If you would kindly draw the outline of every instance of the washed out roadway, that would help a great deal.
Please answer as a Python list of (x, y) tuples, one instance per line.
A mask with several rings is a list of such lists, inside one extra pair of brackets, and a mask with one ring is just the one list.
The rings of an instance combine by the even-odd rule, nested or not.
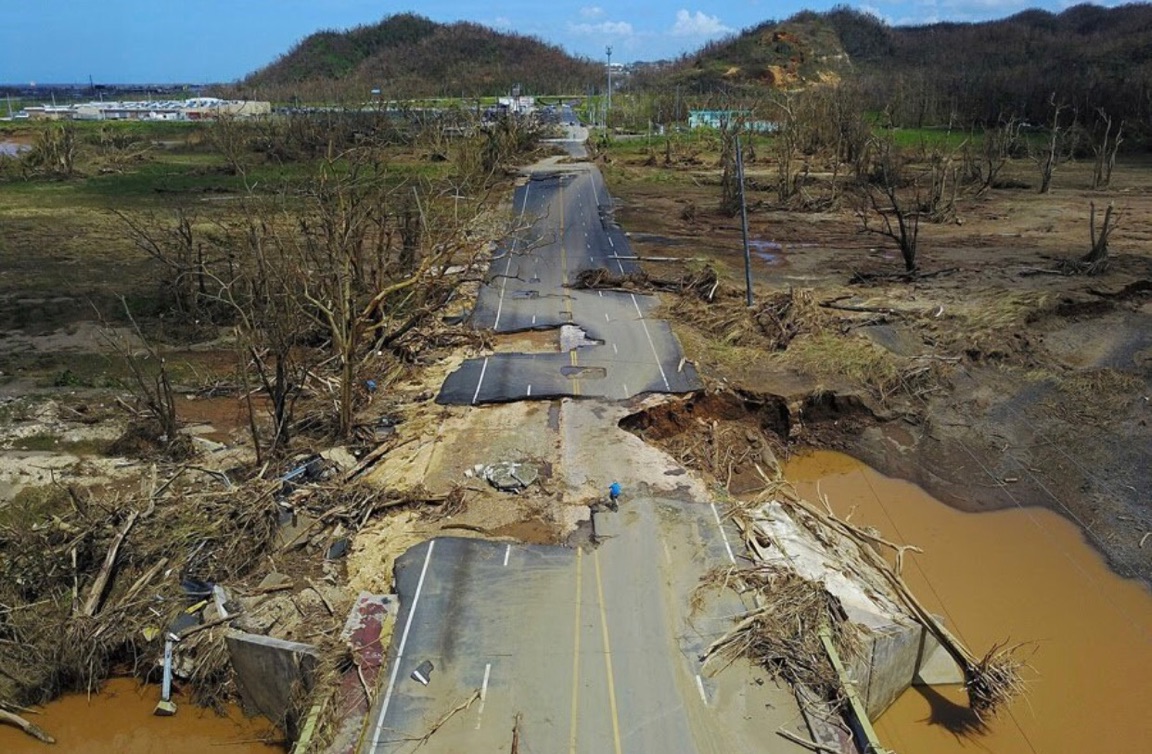
[(517, 228), (492, 263), (488, 283), (482, 287), (471, 321), (475, 327), (506, 333), (574, 326), (584, 334), (579, 346), (561, 342), (559, 353), (500, 353), (467, 361), (446, 380), (437, 399), (438, 403), (464, 405), (562, 397), (596, 397), (620, 400), (651, 392), (682, 393), (699, 389), (702, 385), (693, 366), (685, 361), (668, 323), (651, 316), (656, 304), (654, 297), (615, 291), (573, 289), (580, 272), (598, 267), (623, 276), (636, 270), (628, 238), (612, 220), (612, 201), (597, 169), (581, 162), (538, 170), (516, 191), (514, 205)]

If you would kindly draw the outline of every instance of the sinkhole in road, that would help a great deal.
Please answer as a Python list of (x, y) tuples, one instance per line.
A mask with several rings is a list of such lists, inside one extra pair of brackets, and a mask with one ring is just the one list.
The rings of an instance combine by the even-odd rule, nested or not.
[(562, 325), (560, 328), (560, 348), (561, 352), (569, 352), (581, 347), (596, 346), (603, 345), (605, 341), (589, 338), (586, 331), (579, 327), (574, 325)]

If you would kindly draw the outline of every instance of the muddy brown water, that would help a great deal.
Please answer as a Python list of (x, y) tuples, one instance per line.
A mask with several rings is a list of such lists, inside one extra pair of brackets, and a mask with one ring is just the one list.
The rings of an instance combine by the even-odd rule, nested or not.
[(875, 724), (882, 743), (900, 754), (970, 752), (1005, 754), (1147, 751), (1152, 735), (1152, 595), (1142, 584), (1117, 577), (1071, 523), (1046, 509), (1015, 509), (990, 513), (965, 513), (948, 507), (912, 484), (889, 478), (845, 455), (818, 451), (795, 458), (786, 465), (784, 473), (802, 495), (814, 501), (821, 492), (841, 517), (852, 511), (852, 521), (873, 526), (890, 539), (918, 545), (925, 551), (904, 566), (904, 575), (916, 593), (978, 655), (1000, 641), (1031, 641), (1028, 694), (988, 722), (986, 729), (968, 713), (962, 686), (908, 690)]
[(229, 754), (272, 754), (285, 751), (283, 746), (265, 744), (260, 741), (280, 739), (279, 735), (264, 718), (246, 719), (238, 707), (230, 707), (226, 718), (175, 698), (179, 709), (174, 717), (157, 717), (152, 714), (159, 696), (157, 685), (141, 686), (131, 679), (120, 678), (108, 681), (101, 691), (90, 699), (84, 694), (69, 695), (45, 706), (40, 715), (25, 714), (28, 719), (43, 728), (58, 741), (55, 746), (47, 746), (11, 727), (0, 725), (0, 752), (7, 754), (43, 754), (48, 751), (75, 754), (200, 754), (206, 752), (225, 752)]

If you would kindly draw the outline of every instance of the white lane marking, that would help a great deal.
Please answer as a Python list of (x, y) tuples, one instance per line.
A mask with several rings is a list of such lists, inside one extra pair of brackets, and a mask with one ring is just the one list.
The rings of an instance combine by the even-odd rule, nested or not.
[(371, 751), (376, 751), (386, 715), (394, 689), (397, 676), (410, 630), (424, 583), (434, 546), (436, 540), (430, 540), (425, 560), (423, 564), (412, 604), (409, 610), (406, 622), (393, 666), (392, 672), (372, 739)]
[(614, 248), (614, 243), (612, 240), (611, 236), (609, 234), (608, 239), (608, 241), (611, 247)]
[(609, 314), (606, 312), (604, 314), (606, 321), (606, 322), (610, 322)]
[(591, 182), (594, 198), (597, 208), (599, 208), (600, 204), (598, 197), (598, 193), (596, 189), (596, 184), (595, 175), (591, 173), (588, 173)]
[(707, 706), (708, 702), (703, 683), (701, 676), (698, 674), (696, 674), (697, 687), (703, 703)]
[(485, 357), (474, 395), (472, 401), (472, 405), (476, 404), (483, 380), (484, 379), (488, 362), (488, 357)]
[(616, 344), (614, 342), (612, 345), (614, 353), (618, 355), (618, 349)]
[(666, 562), (671, 566), (672, 560), (668, 546), (666, 540), (661, 540), (661, 544), (662, 544)]
[[(510, 247), (506, 261), (504, 275), (501, 281), (501, 289), (496, 316), (494, 321), (493, 330), (498, 330), (498, 326), (501, 315), (503, 302), (505, 296), (507, 281), (510, 270), (510, 266), (515, 249), (516, 241), (514, 238)], [(532, 185), (529, 181), (525, 191), (521, 212), (518, 219), (518, 225), (522, 223), (526, 208), (528, 197)]]
[(666, 388), (670, 390), (670, 384), (664, 370), (653, 340), (648, 329), (642, 312), (638, 304), (635, 294), (630, 294), (645, 333), (650, 345), (657, 365)]
[(498, 326), (502, 311), (502, 309), (510, 267), (512, 255), (514, 251), (515, 242), (513, 240), (512, 248), (507, 252), (507, 256), (505, 270), (501, 282), (501, 289), (498, 304), (498, 308), (494, 319), (493, 331), (498, 330)]
[(535, 314), (533, 314), (532, 319), (532, 324), (535, 325), (536, 323), (537, 315)]
[(598, 290), (598, 294), (602, 299), (603, 295), (603, 291), (602, 290)]
[(595, 263), (595, 261), (594, 256), (591, 255), (589, 256), (590, 262)]
[(630, 392), (626, 383), (621, 383), (623, 384), (624, 396), (625, 398), (629, 397), (630, 393)]
[(726, 551), (731, 563), (735, 564), (736, 561), (727, 536), (718, 513), (715, 503), (711, 501), (710, 505), (723, 540)]
[(511, 548), (510, 544), (506, 546), (506, 550), (503, 561), (503, 567), (507, 567), (509, 560)]
[(527, 396), (530, 397), (532, 393), (532, 387), (530, 383), (527, 387)]
[(485, 705), (491, 667), (491, 663), (486, 664), (482, 685), (480, 692), (480, 704), (478, 711), (477, 722), (475, 727), (476, 731), (480, 729)]

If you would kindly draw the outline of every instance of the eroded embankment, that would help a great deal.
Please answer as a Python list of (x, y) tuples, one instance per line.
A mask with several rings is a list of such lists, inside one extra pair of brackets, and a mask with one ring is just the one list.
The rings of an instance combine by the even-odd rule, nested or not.
[(713, 388), (682, 398), (671, 398), (655, 406), (625, 417), (619, 426), (659, 446), (683, 464), (711, 476), (734, 495), (762, 489), (778, 466), (778, 459), (787, 456), (791, 442), (802, 435), (808, 442), (819, 442), (819, 438), (831, 438), (849, 427), (856, 428), (874, 425), (877, 420), (867, 400), (855, 394), (841, 394), (825, 391), (790, 397), (772, 394)]

